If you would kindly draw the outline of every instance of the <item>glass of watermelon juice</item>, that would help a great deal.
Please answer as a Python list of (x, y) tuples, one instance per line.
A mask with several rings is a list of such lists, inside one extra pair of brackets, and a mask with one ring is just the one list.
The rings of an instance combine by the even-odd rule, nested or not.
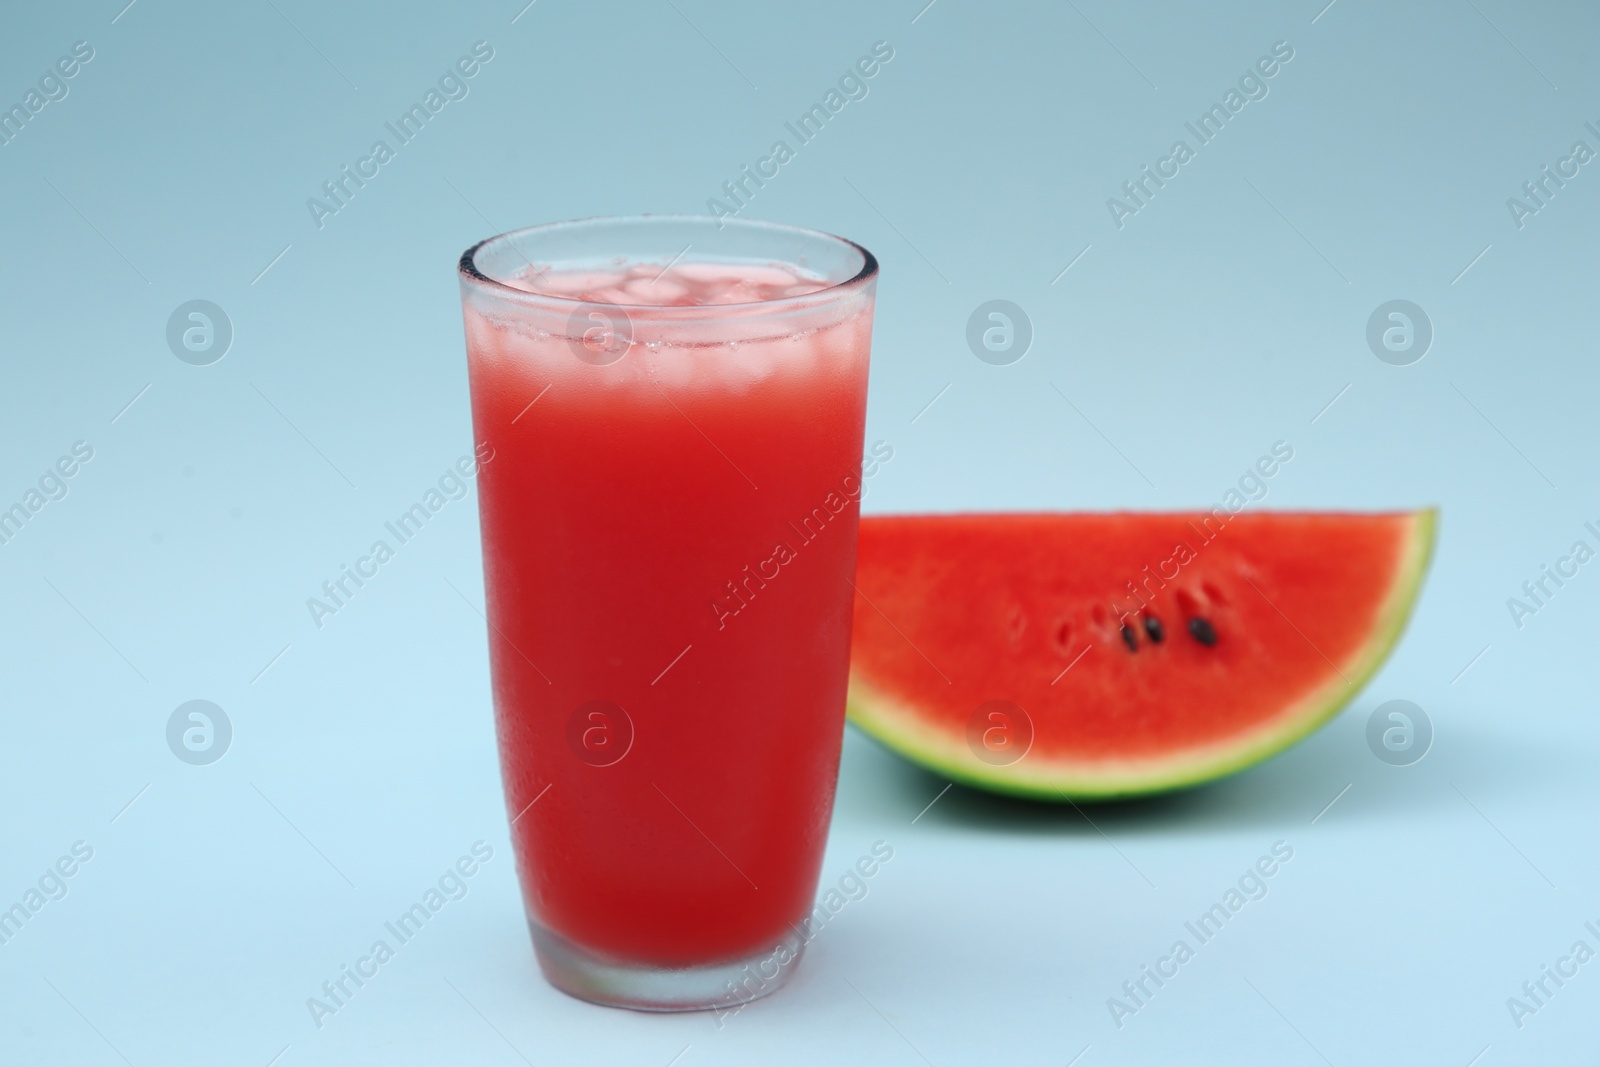
[(511, 831), (533, 944), (544, 975), (558, 988), (589, 1001), (649, 1010), (693, 1010), (738, 1004), (776, 989), (791, 973), (806, 940), (840, 759), (848, 665), (867, 376), (877, 265), (867, 250), (840, 238), (788, 226), (695, 216), (643, 216), (558, 223), (511, 232), (473, 246), (459, 260), (474, 426), (480, 457), (480, 507), (495, 717)]

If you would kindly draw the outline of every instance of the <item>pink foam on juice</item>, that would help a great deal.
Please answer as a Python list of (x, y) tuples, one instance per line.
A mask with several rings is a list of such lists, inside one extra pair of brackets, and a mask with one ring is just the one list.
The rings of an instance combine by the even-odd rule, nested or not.
[(774, 264), (749, 264), (692, 263), (686, 264), (632, 264), (625, 267), (553, 270), (535, 267), (525, 270), (508, 282), (526, 291), (593, 303), (640, 306), (707, 306), (762, 302), (809, 294), (829, 286), (826, 281), (789, 266)]

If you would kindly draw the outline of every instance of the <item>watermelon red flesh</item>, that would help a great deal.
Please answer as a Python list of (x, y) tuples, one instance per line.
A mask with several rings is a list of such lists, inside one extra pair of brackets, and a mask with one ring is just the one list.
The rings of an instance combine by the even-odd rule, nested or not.
[[(982, 787), (1052, 799), (1157, 792), (1215, 778), (1252, 764), (1307, 735), (1353, 697), (1393, 647), (1412, 606), (1431, 552), (1435, 513), (1428, 511), (1393, 513), (1032, 514), (865, 517), (861, 520), (850, 690), (850, 719), (889, 746), (937, 771)], [(994, 700), (1019, 706), (1032, 728), (1032, 744), (1017, 762), (978, 758), (968, 740), (975, 711)], [(1155, 618), (1164, 640), (1153, 642), (1145, 624)]]

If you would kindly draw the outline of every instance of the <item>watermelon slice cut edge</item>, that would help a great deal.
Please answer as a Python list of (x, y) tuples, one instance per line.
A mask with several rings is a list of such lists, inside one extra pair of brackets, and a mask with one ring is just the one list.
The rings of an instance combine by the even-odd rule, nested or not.
[(1349, 703), (1393, 651), (1413, 610), (1433, 552), (1438, 511), (1430, 508), (1402, 513), (1267, 512), (1234, 516), (1218, 531), (1205, 513), (1015, 514), (862, 517), (847, 716), (851, 722), (887, 747), (939, 774), (981, 789), (1058, 802), (1143, 795), (1181, 789), (1240, 772), (1307, 737)]

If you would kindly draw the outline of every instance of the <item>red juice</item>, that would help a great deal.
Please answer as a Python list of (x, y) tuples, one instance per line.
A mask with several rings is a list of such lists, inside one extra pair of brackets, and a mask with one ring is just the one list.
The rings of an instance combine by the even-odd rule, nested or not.
[(549, 954), (575, 955), (608, 966), (673, 972), (766, 956), (791, 941), (811, 907), (831, 812), (843, 725), (872, 308), (871, 279), (846, 293), (792, 265), (750, 262), (664, 262), (554, 267), (541, 264), (499, 277), (506, 293), (467, 294), (466, 325), (475, 435), (494, 452), (479, 474), (487, 609), (498, 739), (519, 874), (541, 961), (558, 986), (605, 1001), (553, 973)]

